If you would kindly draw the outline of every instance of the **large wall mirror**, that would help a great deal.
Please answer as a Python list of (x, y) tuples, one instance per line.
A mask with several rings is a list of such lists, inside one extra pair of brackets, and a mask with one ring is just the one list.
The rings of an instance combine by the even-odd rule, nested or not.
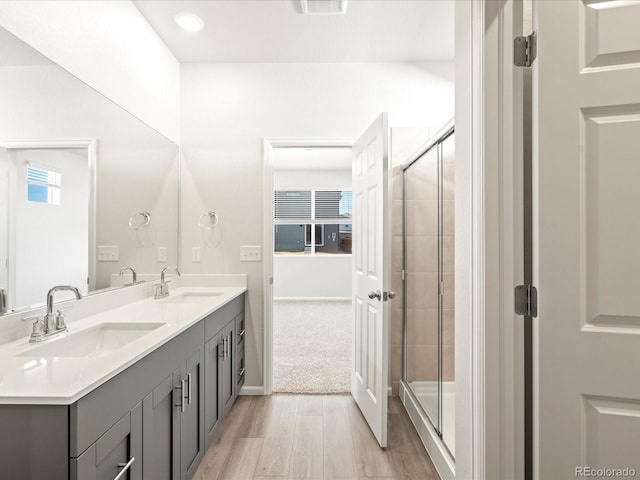
[[(139, 273), (158, 273), (164, 266), (177, 264), (178, 226), (178, 146), (4, 29), (0, 28), (0, 181), (0, 288), (6, 290), (8, 311), (44, 304), (47, 290), (54, 285), (71, 284), (88, 293), (112, 287), (115, 277), (123, 267), (132, 267)], [(123, 283), (131, 283), (131, 273), (126, 271)]]

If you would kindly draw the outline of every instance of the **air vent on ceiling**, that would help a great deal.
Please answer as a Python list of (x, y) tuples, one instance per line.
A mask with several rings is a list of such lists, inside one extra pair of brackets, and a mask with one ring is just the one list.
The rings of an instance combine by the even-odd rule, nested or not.
[(303, 15), (317, 15), (340, 14), (346, 14), (348, 0), (300, 0)]

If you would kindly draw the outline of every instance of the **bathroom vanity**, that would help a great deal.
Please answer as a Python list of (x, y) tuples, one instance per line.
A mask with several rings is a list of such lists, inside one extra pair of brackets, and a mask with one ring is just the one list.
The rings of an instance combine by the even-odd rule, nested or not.
[(0, 462), (3, 478), (22, 479), (154, 479), (185, 479), (193, 476), (208, 446), (214, 439), (244, 382), (244, 287), (221, 288), (180, 288), (163, 300), (143, 299), (75, 322), (67, 336), (38, 345), (22, 340), (0, 347)]

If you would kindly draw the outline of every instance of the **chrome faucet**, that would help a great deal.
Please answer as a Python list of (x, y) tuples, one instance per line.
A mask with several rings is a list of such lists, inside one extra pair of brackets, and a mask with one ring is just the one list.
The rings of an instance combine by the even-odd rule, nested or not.
[(123, 273), (128, 270), (130, 270), (132, 274), (132, 284), (135, 285), (137, 284), (137, 275), (136, 270), (132, 267), (122, 267), (119, 272), (119, 276), (123, 276)]
[(33, 325), (33, 331), (30, 338), (30, 343), (35, 343), (67, 331), (63, 313), (59, 309), (55, 315), (53, 312), (53, 297), (56, 292), (61, 291), (69, 291), (73, 292), (78, 300), (82, 298), (80, 291), (75, 287), (67, 285), (55, 286), (48, 291), (47, 296), (47, 300), (46, 313), (43, 318), (36, 318)]
[(169, 294), (168, 284), (171, 281), (165, 281), (165, 272), (168, 270), (174, 270), (179, 277), (181, 274), (177, 267), (166, 267), (162, 269), (160, 276), (160, 284), (156, 285), (154, 297), (156, 299), (167, 297)]

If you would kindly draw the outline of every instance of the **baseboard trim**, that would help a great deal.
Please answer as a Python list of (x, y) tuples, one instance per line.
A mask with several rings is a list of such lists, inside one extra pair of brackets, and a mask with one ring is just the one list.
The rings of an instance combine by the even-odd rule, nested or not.
[(263, 386), (242, 386), (238, 394), (241, 395), (255, 395), (253, 396), (261, 395), (265, 395)]

